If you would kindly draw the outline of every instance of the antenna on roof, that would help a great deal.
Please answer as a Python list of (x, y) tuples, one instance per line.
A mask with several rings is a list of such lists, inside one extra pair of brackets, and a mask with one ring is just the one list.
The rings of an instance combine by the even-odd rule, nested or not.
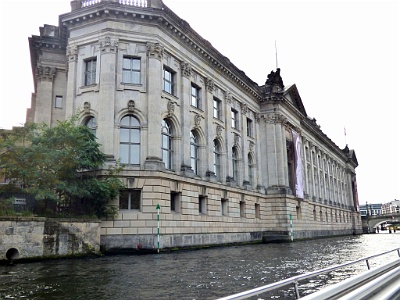
[(276, 60), (276, 69), (278, 69), (278, 61), (277, 48), (277, 44), (275, 39), (275, 46)]

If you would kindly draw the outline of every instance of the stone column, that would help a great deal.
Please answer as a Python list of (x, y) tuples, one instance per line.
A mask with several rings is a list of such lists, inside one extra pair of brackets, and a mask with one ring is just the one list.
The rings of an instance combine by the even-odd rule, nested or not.
[(266, 153), (267, 162), (266, 167), (268, 174), (268, 181), (269, 179), (268, 189), (275, 186), (277, 187), (278, 185), (277, 162), (276, 151), (276, 144), (275, 117), (272, 113), (269, 115), (263, 116), (265, 123), (266, 135), (265, 133), (266, 138), (265, 149), (261, 149), (262, 153)]
[(326, 156), (324, 153), (324, 157), (325, 159), (322, 159), (322, 169), (323, 179), (322, 177), (323, 183), (323, 200), (327, 200), (327, 197), (326, 194), (327, 196), (326, 192), (327, 194), (326, 183), (327, 185), (325, 177), (326, 173), (324, 172), (326, 172), (325, 167), (326, 163)]
[[(267, 153), (266, 148), (267, 141), (267, 137), (265, 131), (265, 126), (261, 129), (260, 122), (260, 114), (254, 112), (254, 136), (256, 139), (256, 160), (254, 163), (256, 164), (255, 169), (255, 175), (256, 185), (259, 192), (265, 193), (265, 186), (269, 186), (268, 175), (267, 177), (268, 172), (267, 159), (265, 154)], [(261, 155), (262, 152), (265, 155)]]
[(315, 173), (314, 162), (314, 151), (312, 151), (312, 147), (313, 147), (310, 143), (310, 160), (311, 178), (311, 183), (310, 181), (311, 188), (310, 190), (312, 199), (315, 199), (316, 197), (315, 180), (315, 176), (314, 171)]
[(191, 124), (190, 119), (192, 115), (190, 112), (191, 98), (191, 83), (190, 79), (191, 73), (191, 65), (186, 62), (181, 62), (181, 85), (182, 85), (180, 98), (181, 98), (180, 106), (181, 110), (181, 127), (182, 133), (181, 152), (182, 154), (180, 158), (181, 170), (182, 174), (189, 176), (194, 176), (194, 171), (191, 167), (190, 144), (190, 140)]
[(37, 67), (36, 72), (37, 83), (36, 92), (36, 104), (34, 120), (35, 123), (44, 123), (50, 126), (51, 125), (51, 121), (53, 102), (53, 83), (56, 73), (56, 68), (47, 66), (41, 65)]
[(288, 188), (287, 169), (287, 152), (285, 140), (285, 130), (283, 124), (286, 124), (286, 119), (283, 115), (277, 114), (269, 114), (265, 116), (266, 124), (267, 145), (266, 149), (267, 157), (267, 165), (269, 181), (268, 192), (270, 194), (275, 194), (286, 193)]
[[(304, 181), (304, 185), (305, 191), (309, 198), (310, 194), (309, 182), (308, 173), (308, 162), (307, 155), (308, 143), (307, 139), (303, 137), (303, 143), (302, 141), (303, 149), (303, 160), (304, 162), (303, 167)], [(307, 198), (306, 196), (305, 194), (305, 198)]]
[(77, 46), (72, 45), (67, 47), (67, 51), (66, 53), (68, 61), (68, 67), (67, 84), (65, 104), (66, 114), (66, 118), (70, 118), (74, 114), (76, 113), (75, 108), (75, 102), (77, 83), (78, 85), (77, 76), (78, 51)]
[(224, 121), (226, 125), (225, 131), (226, 149), (226, 180), (228, 183), (232, 181), (233, 181), (233, 168), (232, 159), (233, 155), (232, 148), (234, 145), (235, 140), (234, 139), (234, 135), (232, 132), (231, 116), (232, 100), (233, 102), (232, 96), (229, 91), (226, 91), (225, 95), (224, 116)]
[(250, 188), (250, 184), (249, 177), (250, 177), (249, 170), (248, 165), (249, 167), (249, 161), (248, 157), (249, 151), (249, 145), (247, 142), (245, 145), (245, 138), (247, 135), (247, 116), (248, 108), (246, 104), (244, 103), (240, 103), (240, 107), (241, 109), (240, 113), (241, 119), (240, 117), (240, 122), (242, 137), (240, 144), (242, 150), (241, 169), (239, 169), (241, 174), (242, 180), (239, 184), (240, 185), (249, 186)]
[(114, 146), (114, 119), (115, 111), (116, 89), (116, 70), (117, 62), (118, 40), (107, 36), (100, 40), (100, 60), (99, 87), (99, 96), (98, 100), (99, 108), (98, 117), (99, 115), (98, 124), (99, 132), (101, 132), (99, 139), (99, 143), (102, 144), (104, 153), (112, 159), (115, 157)]
[(147, 45), (148, 68), (147, 81), (148, 83), (147, 88), (147, 105), (148, 127), (148, 151), (145, 163), (145, 169), (155, 170), (159, 170), (164, 168), (161, 156), (161, 116), (163, 108), (160, 104), (162, 91), (162, 73), (163, 69), (162, 60), (164, 51), (164, 47), (157, 43), (148, 42)]
[(282, 115), (277, 115), (278, 122), (276, 123), (275, 127), (277, 143), (276, 147), (277, 151), (277, 167), (278, 185), (282, 187), (287, 187), (288, 185), (287, 159), (286, 139), (285, 136), (285, 127), (282, 125), (285, 119)]
[[(211, 121), (214, 119), (213, 114), (214, 100), (213, 96), (214, 86), (214, 82), (209, 78), (204, 78), (205, 90), (204, 94), (205, 96), (204, 102), (205, 108), (206, 120), (210, 120), (205, 125), (206, 142), (207, 144), (205, 149), (206, 153), (206, 175), (207, 179), (213, 182), (217, 180), (216, 175), (218, 175), (214, 173), (214, 151), (213, 153), (214, 145), (214, 137), (221, 137), (222, 131), (223, 130), (221, 125), (216, 125)], [(220, 170), (221, 176), (220, 180), (224, 181), (223, 177), (222, 172), (223, 165), (221, 163)], [(224, 145), (221, 145), (221, 153)]]

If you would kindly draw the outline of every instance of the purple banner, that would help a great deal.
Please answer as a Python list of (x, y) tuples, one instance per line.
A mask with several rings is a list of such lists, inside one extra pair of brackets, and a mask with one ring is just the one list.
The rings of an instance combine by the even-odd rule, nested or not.
[(303, 177), (303, 171), (301, 155), (301, 140), (300, 135), (296, 131), (292, 130), (292, 134), (294, 146), (295, 166), (295, 193), (296, 197), (304, 199)]

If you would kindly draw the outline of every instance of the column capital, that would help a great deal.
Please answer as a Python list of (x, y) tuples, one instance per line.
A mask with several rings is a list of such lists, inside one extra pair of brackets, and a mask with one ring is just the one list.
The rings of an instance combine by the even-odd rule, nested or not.
[(212, 93), (214, 89), (214, 82), (211, 78), (205, 77), (204, 79), (206, 88), (208, 92)]
[(47, 81), (52, 82), (56, 74), (56, 69), (55, 67), (43, 66), (37, 66), (36, 71), (36, 78), (41, 81)]
[(192, 73), (192, 68), (190, 64), (186, 62), (182, 62), (181, 65), (181, 74), (183, 77), (190, 78), (190, 77)]
[(147, 56), (153, 58), (160, 60), (163, 58), (164, 52), (164, 46), (160, 45), (162, 44), (149, 42), (146, 44), (147, 50)]
[(78, 47), (74, 45), (72, 46), (68, 46), (66, 50), (66, 54), (68, 58), (68, 62), (75, 62), (77, 61), (78, 53)]
[(118, 45), (119, 43), (118, 39), (114, 38), (109, 37), (111, 36), (106, 36), (105, 38), (101, 39), (99, 44), (100, 46), (101, 53), (116, 53), (118, 49)]

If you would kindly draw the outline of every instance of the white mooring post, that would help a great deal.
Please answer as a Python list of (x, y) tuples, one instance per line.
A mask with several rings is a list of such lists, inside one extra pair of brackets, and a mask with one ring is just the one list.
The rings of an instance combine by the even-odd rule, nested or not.
[(159, 253), (160, 249), (160, 206), (158, 203), (156, 207), (157, 211), (157, 253)]
[(293, 240), (293, 225), (292, 214), (288, 215), (290, 216), (290, 236), (292, 242)]

